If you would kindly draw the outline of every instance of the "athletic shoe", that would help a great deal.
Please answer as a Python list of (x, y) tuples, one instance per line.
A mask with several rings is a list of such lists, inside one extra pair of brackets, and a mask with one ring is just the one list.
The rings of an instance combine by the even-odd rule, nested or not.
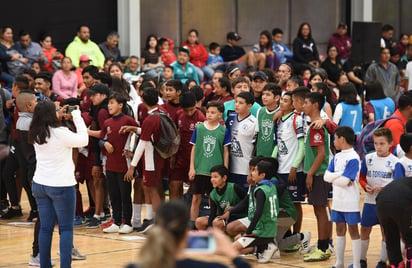
[(280, 251), (278, 247), (273, 254), (271, 258), (274, 259), (280, 259), (281, 255), (280, 257)]
[(119, 231), (118, 229), (119, 234), (126, 234), (130, 233), (134, 231), (133, 227), (127, 224), (122, 224), (119, 229)]
[(29, 215), (27, 219), (27, 222), (33, 222), (37, 221), (38, 217), (38, 211), (34, 210), (31, 210)]
[(112, 224), (108, 227), (104, 228), (103, 231), (105, 233), (118, 233), (119, 231), (119, 226), (114, 223)]
[(86, 228), (91, 229), (93, 229), (98, 228), (101, 223), (100, 219), (94, 217), (92, 218), (91, 218)]
[(295, 244), (297, 245), (290, 246), (284, 249), (285, 252), (295, 252), (299, 250), (301, 246), (300, 244)]
[(83, 221), (84, 221), (83, 217), (79, 216), (75, 216), (74, 221), (74, 226), (79, 226), (83, 225)]
[(330, 250), (328, 249), (325, 251), (323, 251), (318, 248), (314, 250), (309, 254), (304, 256), (304, 262), (314, 262), (327, 260), (330, 258), (331, 254)]
[(144, 219), (142, 225), (134, 230), (139, 233), (143, 233), (143, 234), (147, 232), (152, 226), (154, 222), (154, 220), (153, 219), (147, 220), (149, 219)]
[(336, 255), (335, 254), (335, 250), (332, 242), (330, 241), (328, 245), (328, 249), (330, 250), (332, 256)]
[[(32, 255), (30, 255), (29, 264), (29, 266), (39, 266), (40, 268), (40, 254), (36, 254), (38, 255), (35, 257)], [(51, 266), (54, 266), (55, 265), (55, 261), (53, 260), (51, 260)]]
[(132, 226), (133, 228), (137, 228), (141, 226), (141, 224), (142, 224), (140, 220), (134, 219), (132, 221)]
[(13, 209), (12, 207), (9, 207), (8, 211), (3, 215), (2, 214), (1, 219), (10, 219), (23, 217), (22, 211), (21, 208), (17, 209)]
[(85, 260), (86, 258), (86, 256), (81, 254), (74, 246), (72, 249), (72, 260)]
[(274, 243), (269, 243), (267, 247), (263, 252), (258, 254), (258, 258), (257, 262), (260, 263), (265, 263), (269, 262), (272, 257), (274, 253), (278, 248), (277, 247)]
[(387, 266), (385, 262), (381, 261), (379, 261), (376, 266), (376, 268), (386, 268)]
[(304, 232), (302, 233), (304, 237), (303, 238), (301, 241), (301, 248), (300, 252), (301, 254), (305, 254), (309, 252), (310, 248), (311, 233), (309, 232)]
[(111, 219), (111, 213), (110, 208), (106, 207), (107, 208), (103, 208), (103, 211), (105, 215), (105, 217), (109, 219), (110, 217)]
[(83, 214), (85, 218), (90, 218), (88, 219), (92, 218), (95, 212), (95, 208), (94, 207), (89, 207), (85, 212), (84, 210)]
[(102, 229), (109, 227), (113, 224), (114, 224), (115, 221), (113, 219), (111, 220), (101, 224), (100, 225), (99, 227)]

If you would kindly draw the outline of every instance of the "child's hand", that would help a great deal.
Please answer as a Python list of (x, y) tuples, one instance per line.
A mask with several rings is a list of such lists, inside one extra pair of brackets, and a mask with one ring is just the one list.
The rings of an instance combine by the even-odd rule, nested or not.
[(282, 111), (279, 111), (275, 113), (273, 118), (273, 122), (276, 123), (277, 123), (278, 120), (281, 119), (282, 115)]
[(133, 152), (127, 150), (123, 150), (123, 151), (122, 155), (127, 158), (130, 159), (132, 159), (134, 155)]
[(313, 127), (315, 129), (321, 129), (325, 124), (325, 120), (321, 119), (320, 119), (313, 121), (310, 125), (310, 127)]
[(373, 193), (378, 193), (385, 187), (381, 186), (378, 186), (373, 188)]
[(230, 213), (229, 211), (225, 211), (222, 215), (218, 216), (216, 216), (216, 218), (221, 220), (225, 220), (227, 221), (229, 219)]
[(373, 194), (374, 190), (374, 188), (372, 188), (368, 183), (365, 187), (365, 191), (368, 193)]
[(291, 167), (290, 172), (288, 176), (288, 182), (293, 183), (297, 182), (296, 181), (296, 175), (297, 169), (295, 167)]
[(107, 153), (112, 154), (114, 152), (114, 148), (112, 144), (106, 141), (104, 144), (104, 148), (106, 149)]
[(313, 175), (311, 175), (307, 174), (306, 181), (306, 186), (309, 192), (313, 191), (312, 190), (313, 180)]
[(194, 181), (194, 180), (196, 173), (194, 169), (190, 169), (188, 175), (190, 181)]
[(124, 180), (127, 181), (131, 181), (135, 178), (133, 176), (134, 174), (135, 168), (134, 166), (130, 166), (124, 177)]

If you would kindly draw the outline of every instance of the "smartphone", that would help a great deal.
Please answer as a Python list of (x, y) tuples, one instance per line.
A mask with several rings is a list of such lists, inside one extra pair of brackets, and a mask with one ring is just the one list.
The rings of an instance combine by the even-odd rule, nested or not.
[(72, 106), (71, 105), (67, 106), (67, 108), (66, 113), (69, 114), (73, 111), (76, 110), (76, 106)]
[(189, 232), (189, 235), (187, 241), (187, 246), (185, 250), (185, 251), (191, 253), (211, 253), (215, 252), (216, 248), (216, 244), (215, 239), (212, 233), (204, 231), (197, 231), (195, 232)]

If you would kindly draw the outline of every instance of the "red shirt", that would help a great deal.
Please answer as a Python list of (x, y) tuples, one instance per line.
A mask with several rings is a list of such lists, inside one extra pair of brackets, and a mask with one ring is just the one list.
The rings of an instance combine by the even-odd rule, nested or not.
[(86, 94), (87, 90), (89, 90), (90, 89), (85, 89), (82, 93), (80, 97), (80, 110), (83, 112), (89, 112), (91, 108), (92, 103), (91, 100), (91, 96), (90, 94)]
[(179, 104), (175, 104), (168, 101), (167, 103), (161, 105), (161, 107), (165, 109), (168, 115), (175, 123), (177, 126), (177, 120), (176, 115), (179, 109), (180, 111), (181, 109), (181, 108)]
[[(148, 111), (144, 103), (140, 103), (138, 106), (138, 117), (137, 124), (138, 122), (139, 126), (142, 126), (143, 121), (145, 120), (148, 115)], [(157, 105), (158, 109), (166, 113), (168, 112), (163, 108), (163, 105)]]
[(127, 172), (128, 169), (126, 159), (122, 154), (125, 145), (129, 134), (128, 133), (120, 134), (119, 133), (120, 128), (125, 125), (130, 126), (138, 126), (137, 122), (131, 117), (123, 114), (110, 118), (104, 121), (104, 126), (101, 131), (101, 140), (107, 135), (106, 141), (112, 145), (114, 149), (113, 153), (109, 154), (107, 152), (106, 170), (114, 172)]
[(391, 130), (393, 137), (393, 146), (391, 150), (391, 152), (393, 152), (393, 148), (399, 144), (400, 140), (400, 136), (405, 133), (405, 126), (407, 122), (407, 120), (398, 109), (397, 109), (392, 116), (396, 116), (401, 120), (395, 119), (391, 119), (387, 121), (383, 126)]
[(189, 117), (184, 114), (182, 109), (177, 112), (177, 120), (178, 124), (177, 125), (181, 141), (180, 145), (179, 150), (176, 155), (176, 168), (184, 167), (188, 167), (190, 163), (190, 156), (192, 145), (190, 144), (190, 140), (192, 136), (194, 130), (196, 126), (200, 123), (205, 121), (206, 119), (205, 115), (201, 111), (197, 109), (193, 116)]
[(310, 131), (309, 139), (310, 143), (310, 146), (313, 147), (323, 146), (324, 144), (324, 140), (325, 132), (323, 128), (319, 129), (317, 129), (311, 128)]
[(201, 43), (195, 44), (192, 45), (186, 42), (185, 42), (181, 45), (189, 47), (190, 51), (190, 62), (194, 65), (198, 67), (203, 67), (205, 66), (209, 56), (207, 51), (203, 45)]
[(231, 96), (230, 94), (224, 97), (220, 96), (219, 95), (218, 101), (219, 101), (223, 103), (224, 103), (226, 102), (234, 99), (233, 96)]
[[(141, 128), (141, 132), (140, 139), (144, 141), (151, 141), (151, 138), (153, 134), (153, 139), (154, 143), (156, 143), (160, 137), (162, 129), (161, 130), (161, 125), (159, 116), (155, 115), (148, 115), (144, 120)], [(158, 107), (154, 112), (159, 111)]]

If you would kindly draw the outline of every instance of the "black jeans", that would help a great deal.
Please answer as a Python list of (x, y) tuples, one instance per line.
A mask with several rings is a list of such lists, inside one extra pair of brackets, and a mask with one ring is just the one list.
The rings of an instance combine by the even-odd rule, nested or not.
[(131, 191), (131, 182), (125, 181), (124, 178), (125, 173), (106, 171), (106, 180), (113, 212), (113, 218), (116, 225), (120, 226), (122, 222), (122, 216), (125, 220), (125, 224), (131, 225), (132, 210)]

